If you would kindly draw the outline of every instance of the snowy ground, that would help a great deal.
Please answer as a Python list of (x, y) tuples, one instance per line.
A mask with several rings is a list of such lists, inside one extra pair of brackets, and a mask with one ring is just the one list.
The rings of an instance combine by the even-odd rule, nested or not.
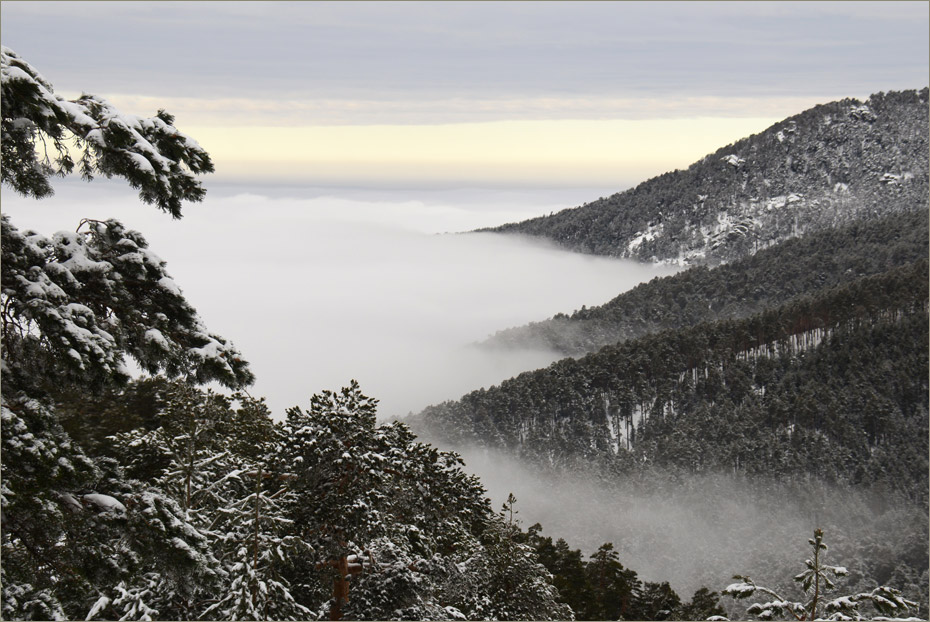
[(557, 358), (551, 352), (527, 351), (493, 354), (469, 346), (498, 330), (604, 302), (640, 282), (674, 269), (655, 269), (612, 259), (588, 257), (509, 237), (488, 234), (438, 235), (518, 220), (576, 205), (605, 194), (605, 189), (511, 190), (403, 190), (235, 187), (210, 184), (206, 202), (187, 206), (181, 222), (142, 204), (125, 184), (59, 180), (55, 197), (38, 202), (2, 189), (3, 209), (20, 229), (33, 228), (46, 235), (58, 230), (74, 230), (81, 218), (117, 218), (145, 235), (153, 251), (168, 262), (168, 271), (212, 330), (231, 339), (251, 363), (258, 380), (251, 394), (266, 397), (277, 418), (290, 406), (308, 403), (311, 393), (342, 387), (355, 377), (367, 394), (381, 399), (381, 416), (402, 415), (546, 364)]

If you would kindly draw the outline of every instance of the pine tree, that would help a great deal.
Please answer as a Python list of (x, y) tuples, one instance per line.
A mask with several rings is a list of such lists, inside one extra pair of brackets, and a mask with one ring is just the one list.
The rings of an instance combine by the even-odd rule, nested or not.
[[(734, 576), (740, 581), (726, 587), (722, 593), (737, 599), (749, 598), (758, 592), (774, 599), (763, 603), (756, 603), (747, 608), (747, 613), (764, 620), (779, 619), (812, 620), (824, 617), (836, 620), (897, 619), (898, 614), (907, 614), (911, 608), (917, 607), (917, 603), (904, 598), (899, 590), (886, 586), (880, 586), (870, 591), (839, 597), (826, 595), (836, 589), (836, 579), (848, 575), (846, 567), (827, 565), (822, 559), (828, 548), (823, 541), (823, 530), (815, 529), (813, 538), (808, 540), (812, 548), (812, 556), (805, 560), (805, 570), (794, 577), (794, 581), (799, 584), (804, 595), (804, 601), (789, 601), (771, 589), (757, 585), (747, 576)], [(879, 618), (866, 617), (878, 613)]]
[[(0, 267), (0, 312), (2, 316), (2, 474), (0, 544), (3, 553), (2, 614), (5, 618), (155, 617), (185, 619), (193, 614), (192, 598), (214, 586), (223, 572), (204, 535), (191, 521), (189, 510), (147, 483), (128, 477), (113, 459), (89, 456), (66, 434), (55, 411), (55, 399), (68, 394), (96, 394), (126, 382), (125, 357), (131, 357), (146, 371), (184, 377), (193, 382), (216, 380), (233, 388), (252, 383), (253, 375), (232, 345), (206, 328), (142, 236), (114, 221), (81, 221), (77, 229), (48, 237), (18, 230), (4, 214), (2, 218), (2, 263)], [(40, 198), (52, 194), (49, 176), (69, 174), (77, 164), (85, 180), (98, 174), (121, 177), (140, 191), (140, 198), (180, 218), (182, 201), (200, 201), (205, 193), (193, 175), (213, 171), (209, 157), (193, 140), (176, 131), (167, 112), (147, 120), (122, 115), (102, 99), (86, 95), (72, 102), (55, 95), (49, 82), (10, 49), (2, 48), (0, 55), (2, 182), (23, 194)], [(69, 153), (69, 140), (81, 154), (76, 164)]]
[(624, 568), (619, 561), (619, 556), (611, 543), (605, 543), (592, 555), (585, 569), (590, 589), (589, 601), (584, 609), (579, 614), (579, 618), (589, 620), (638, 619), (634, 599), (641, 589), (641, 584), (635, 572)]
[(725, 616), (725, 611), (720, 604), (717, 593), (709, 590), (704, 586), (695, 592), (690, 602), (681, 604), (674, 613), (671, 619), (680, 620), (706, 620), (715, 616)]
[[(169, 494), (184, 510), (185, 516), (208, 543), (221, 568), (222, 580), (197, 594), (193, 611), (198, 619), (304, 619), (312, 613), (297, 602), (282, 574), (291, 565), (290, 558), (308, 554), (310, 549), (294, 534), (292, 521), (284, 516), (284, 508), (294, 494), (288, 485), (289, 474), (268, 469), (280, 441), (265, 403), (240, 393), (227, 397), (198, 389), (183, 382), (173, 382), (167, 388), (164, 409), (157, 417), (159, 426), (152, 430), (139, 429), (113, 436), (113, 451), (130, 473), (150, 475), (150, 483)], [(161, 465), (154, 472), (151, 464)]]
[(300, 599), (321, 616), (331, 619), (567, 619), (571, 610), (558, 603), (549, 575), (502, 517), (493, 513), (480, 483), (462, 470), (460, 457), (417, 442), (407, 426), (399, 422), (378, 426), (376, 422), (376, 401), (364, 395), (354, 380), (349, 387), (312, 396), (309, 410), (293, 407), (282, 427), (279, 461), (295, 475), (290, 484), (294, 493), (288, 514), (299, 536), (313, 549), (313, 555), (296, 567), (293, 582), (302, 582)]
[[(77, 165), (83, 178), (89, 180), (98, 175), (123, 177), (132, 187), (140, 190), (140, 200), (153, 203), (176, 218), (181, 218), (182, 201), (201, 201), (206, 193), (193, 175), (214, 171), (210, 156), (191, 138), (173, 127), (174, 118), (161, 109), (154, 118), (143, 119), (123, 114), (102, 98), (86, 94), (71, 102), (54, 93), (52, 85), (33, 67), (9, 48), (3, 46), (0, 50), (0, 106), (2, 110), (2, 182), (24, 195), (42, 198), (54, 193), (48, 177), (69, 175)], [(71, 156), (71, 146), (80, 153), (77, 163)], [(50, 143), (54, 155), (47, 154)], [(41, 144), (41, 156), (37, 148)]]

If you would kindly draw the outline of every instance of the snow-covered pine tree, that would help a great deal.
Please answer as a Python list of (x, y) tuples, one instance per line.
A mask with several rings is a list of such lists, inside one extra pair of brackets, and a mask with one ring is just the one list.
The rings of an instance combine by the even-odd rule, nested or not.
[(116, 591), (137, 592), (136, 611), (156, 611), (162, 617), (175, 617), (176, 613), (165, 609), (158, 595), (138, 593), (138, 585), (149, 582), (148, 574), (158, 575), (163, 593), (172, 592), (182, 601), (190, 597), (198, 586), (211, 584), (217, 579), (218, 564), (208, 546), (207, 539), (186, 520), (182, 508), (153, 487), (125, 478), (114, 460), (88, 458), (72, 441), (58, 424), (55, 414), (36, 399), (10, 400), (3, 398), (1, 429), (3, 442), (2, 483), (3, 530), (2, 535), (2, 616), (7, 619), (39, 619), (84, 618), (92, 608), (98, 611), (127, 595)]
[[(2, 273), (0, 277), (0, 311), (2, 315), (2, 509), (2, 615), (6, 618), (85, 618), (91, 611), (94, 616), (188, 618), (188, 609), (165, 609), (166, 595), (181, 603), (217, 577), (218, 566), (203, 535), (187, 520), (181, 507), (156, 489), (125, 477), (117, 464), (88, 457), (62, 428), (53, 407), (55, 394), (66, 391), (90, 393), (128, 378), (122, 363), (128, 355), (149, 371), (185, 376), (196, 383), (215, 379), (233, 388), (250, 383), (254, 377), (231, 343), (208, 332), (141, 235), (114, 221), (81, 221), (77, 229), (48, 237), (18, 230), (5, 215), (2, 219)], [(193, 175), (213, 170), (208, 154), (172, 126), (173, 118), (163, 111), (150, 120), (121, 114), (102, 99), (87, 94), (72, 103), (54, 94), (51, 84), (13, 51), (3, 47), (0, 51), (2, 182), (23, 194), (40, 198), (52, 194), (49, 176), (68, 174), (76, 167), (68, 143), (81, 153), (78, 164), (85, 180), (98, 174), (122, 177), (141, 192), (139, 197), (178, 218), (183, 200), (200, 201), (205, 193)]]
[[(10, 48), (0, 46), (0, 107), (2, 111), (2, 182), (25, 195), (41, 198), (54, 194), (49, 177), (69, 175), (77, 165), (83, 178), (89, 180), (97, 175), (122, 177), (140, 192), (140, 200), (153, 203), (176, 218), (181, 218), (182, 201), (201, 201), (206, 192), (194, 175), (214, 171), (210, 156), (194, 140), (176, 129), (171, 115), (160, 109), (154, 118), (144, 119), (122, 113), (101, 97), (85, 94), (72, 102), (54, 93), (52, 85), (33, 67)], [(36, 149), (38, 142), (43, 145), (41, 157)], [(80, 154), (76, 163), (73, 152)], [(49, 145), (53, 150), (53, 156), (48, 153)]]
[[(812, 548), (812, 556), (805, 560), (805, 570), (794, 577), (794, 581), (799, 584), (804, 595), (802, 601), (794, 601), (786, 599), (770, 588), (756, 585), (751, 578), (738, 575), (733, 578), (739, 581), (728, 586), (721, 593), (737, 599), (746, 599), (759, 592), (772, 600), (762, 603), (756, 603), (747, 608), (747, 612), (761, 620), (783, 619), (806, 620), (824, 619), (829, 620), (921, 620), (916, 617), (905, 617), (918, 603), (905, 599), (899, 589), (881, 585), (870, 591), (844, 596), (826, 595), (836, 590), (836, 579), (846, 576), (848, 572), (845, 567), (826, 564), (822, 559), (828, 547), (823, 541), (823, 530), (815, 529), (813, 538), (808, 540)], [(713, 619), (725, 619), (720, 616)]]
[[(175, 381), (166, 390), (166, 403), (155, 430), (139, 429), (113, 436), (115, 454), (130, 474), (151, 474), (151, 483), (168, 494), (184, 508), (186, 517), (206, 539), (221, 567), (222, 580), (197, 594), (191, 615), (199, 619), (306, 619), (312, 612), (296, 602), (281, 571), (291, 560), (311, 552), (293, 533), (292, 521), (283, 515), (283, 507), (291, 501), (290, 475), (269, 469), (269, 463), (280, 441), (265, 403), (238, 392), (229, 398)], [(153, 465), (159, 465), (158, 472), (152, 475)]]
[(128, 355), (149, 373), (163, 372), (170, 376), (186, 375), (198, 383), (215, 380), (232, 387), (249, 384), (255, 379), (239, 352), (226, 339), (209, 332), (165, 269), (165, 262), (149, 250), (141, 233), (125, 229), (118, 221), (84, 222), (77, 232), (60, 232), (49, 238), (33, 232), (20, 232), (5, 214), (2, 218), (2, 327), (4, 343), (3, 357), (5, 381), (33, 393), (67, 384), (93, 389), (129, 379), (124, 363)]
[(557, 594), (544, 567), (538, 564), (530, 547), (514, 542), (510, 528), (493, 512), (478, 481), (462, 471), (460, 457), (417, 442), (407, 426), (399, 422), (378, 427), (376, 423), (376, 400), (366, 397), (355, 381), (339, 392), (326, 391), (312, 397), (309, 410), (293, 407), (282, 427), (283, 444), (278, 456), (296, 475), (292, 483), (296, 494), (290, 513), (300, 537), (315, 549), (312, 563), (306, 563), (292, 582), (304, 581), (302, 597), (309, 603), (316, 599), (318, 615), (333, 619), (569, 619), (571, 610), (555, 601)]

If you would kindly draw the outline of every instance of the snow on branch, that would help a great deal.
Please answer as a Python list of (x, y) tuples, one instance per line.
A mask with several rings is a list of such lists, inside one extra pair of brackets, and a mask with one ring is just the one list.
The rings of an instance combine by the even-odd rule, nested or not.
[[(90, 180), (96, 175), (124, 177), (139, 193), (144, 202), (156, 205), (176, 218), (181, 217), (181, 201), (201, 201), (206, 193), (193, 175), (213, 171), (214, 167), (208, 154), (195, 140), (176, 129), (171, 115), (162, 110), (150, 119), (122, 113), (103, 98), (86, 93), (73, 102), (55, 94), (51, 85), (38, 71), (9, 48), (0, 46), (0, 84), (2, 88), (2, 139), (4, 143), (3, 180), (19, 192), (39, 198), (52, 194), (48, 176), (70, 174), (76, 165), (67, 143), (68, 139), (80, 153), (78, 164), (83, 178)], [(54, 149), (54, 156), (49, 155), (47, 149), (50, 140)], [(39, 143), (43, 152), (40, 158), (36, 153)]]
[(87, 229), (81, 232), (59, 232), (48, 238), (33, 232), (21, 233), (5, 215), (2, 219), (2, 324), (5, 347), (4, 360), (12, 357), (36, 359), (40, 352), (58, 378), (92, 384), (126, 377), (123, 356), (127, 354), (149, 373), (163, 372), (170, 376), (186, 375), (200, 383), (216, 380), (230, 387), (242, 387), (255, 380), (236, 348), (224, 338), (210, 332), (166, 271), (166, 263), (147, 248), (145, 238), (114, 220), (85, 222)]

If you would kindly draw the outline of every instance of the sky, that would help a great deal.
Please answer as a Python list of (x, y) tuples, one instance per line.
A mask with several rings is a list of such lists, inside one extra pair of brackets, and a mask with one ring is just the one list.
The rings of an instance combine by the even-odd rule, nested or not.
[(928, 82), (928, 4), (922, 2), (2, 2), (2, 41), (38, 68), (64, 95), (75, 96), (84, 91), (104, 96), (127, 112), (149, 116), (162, 106), (177, 116), (178, 128), (196, 137), (218, 162), (214, 180), (329, 185), (416, 187), (587, 186), (628, 187), (649, 177), (686, 166), (703, 155), (818, 103), (894, 89), (920, 88)]

